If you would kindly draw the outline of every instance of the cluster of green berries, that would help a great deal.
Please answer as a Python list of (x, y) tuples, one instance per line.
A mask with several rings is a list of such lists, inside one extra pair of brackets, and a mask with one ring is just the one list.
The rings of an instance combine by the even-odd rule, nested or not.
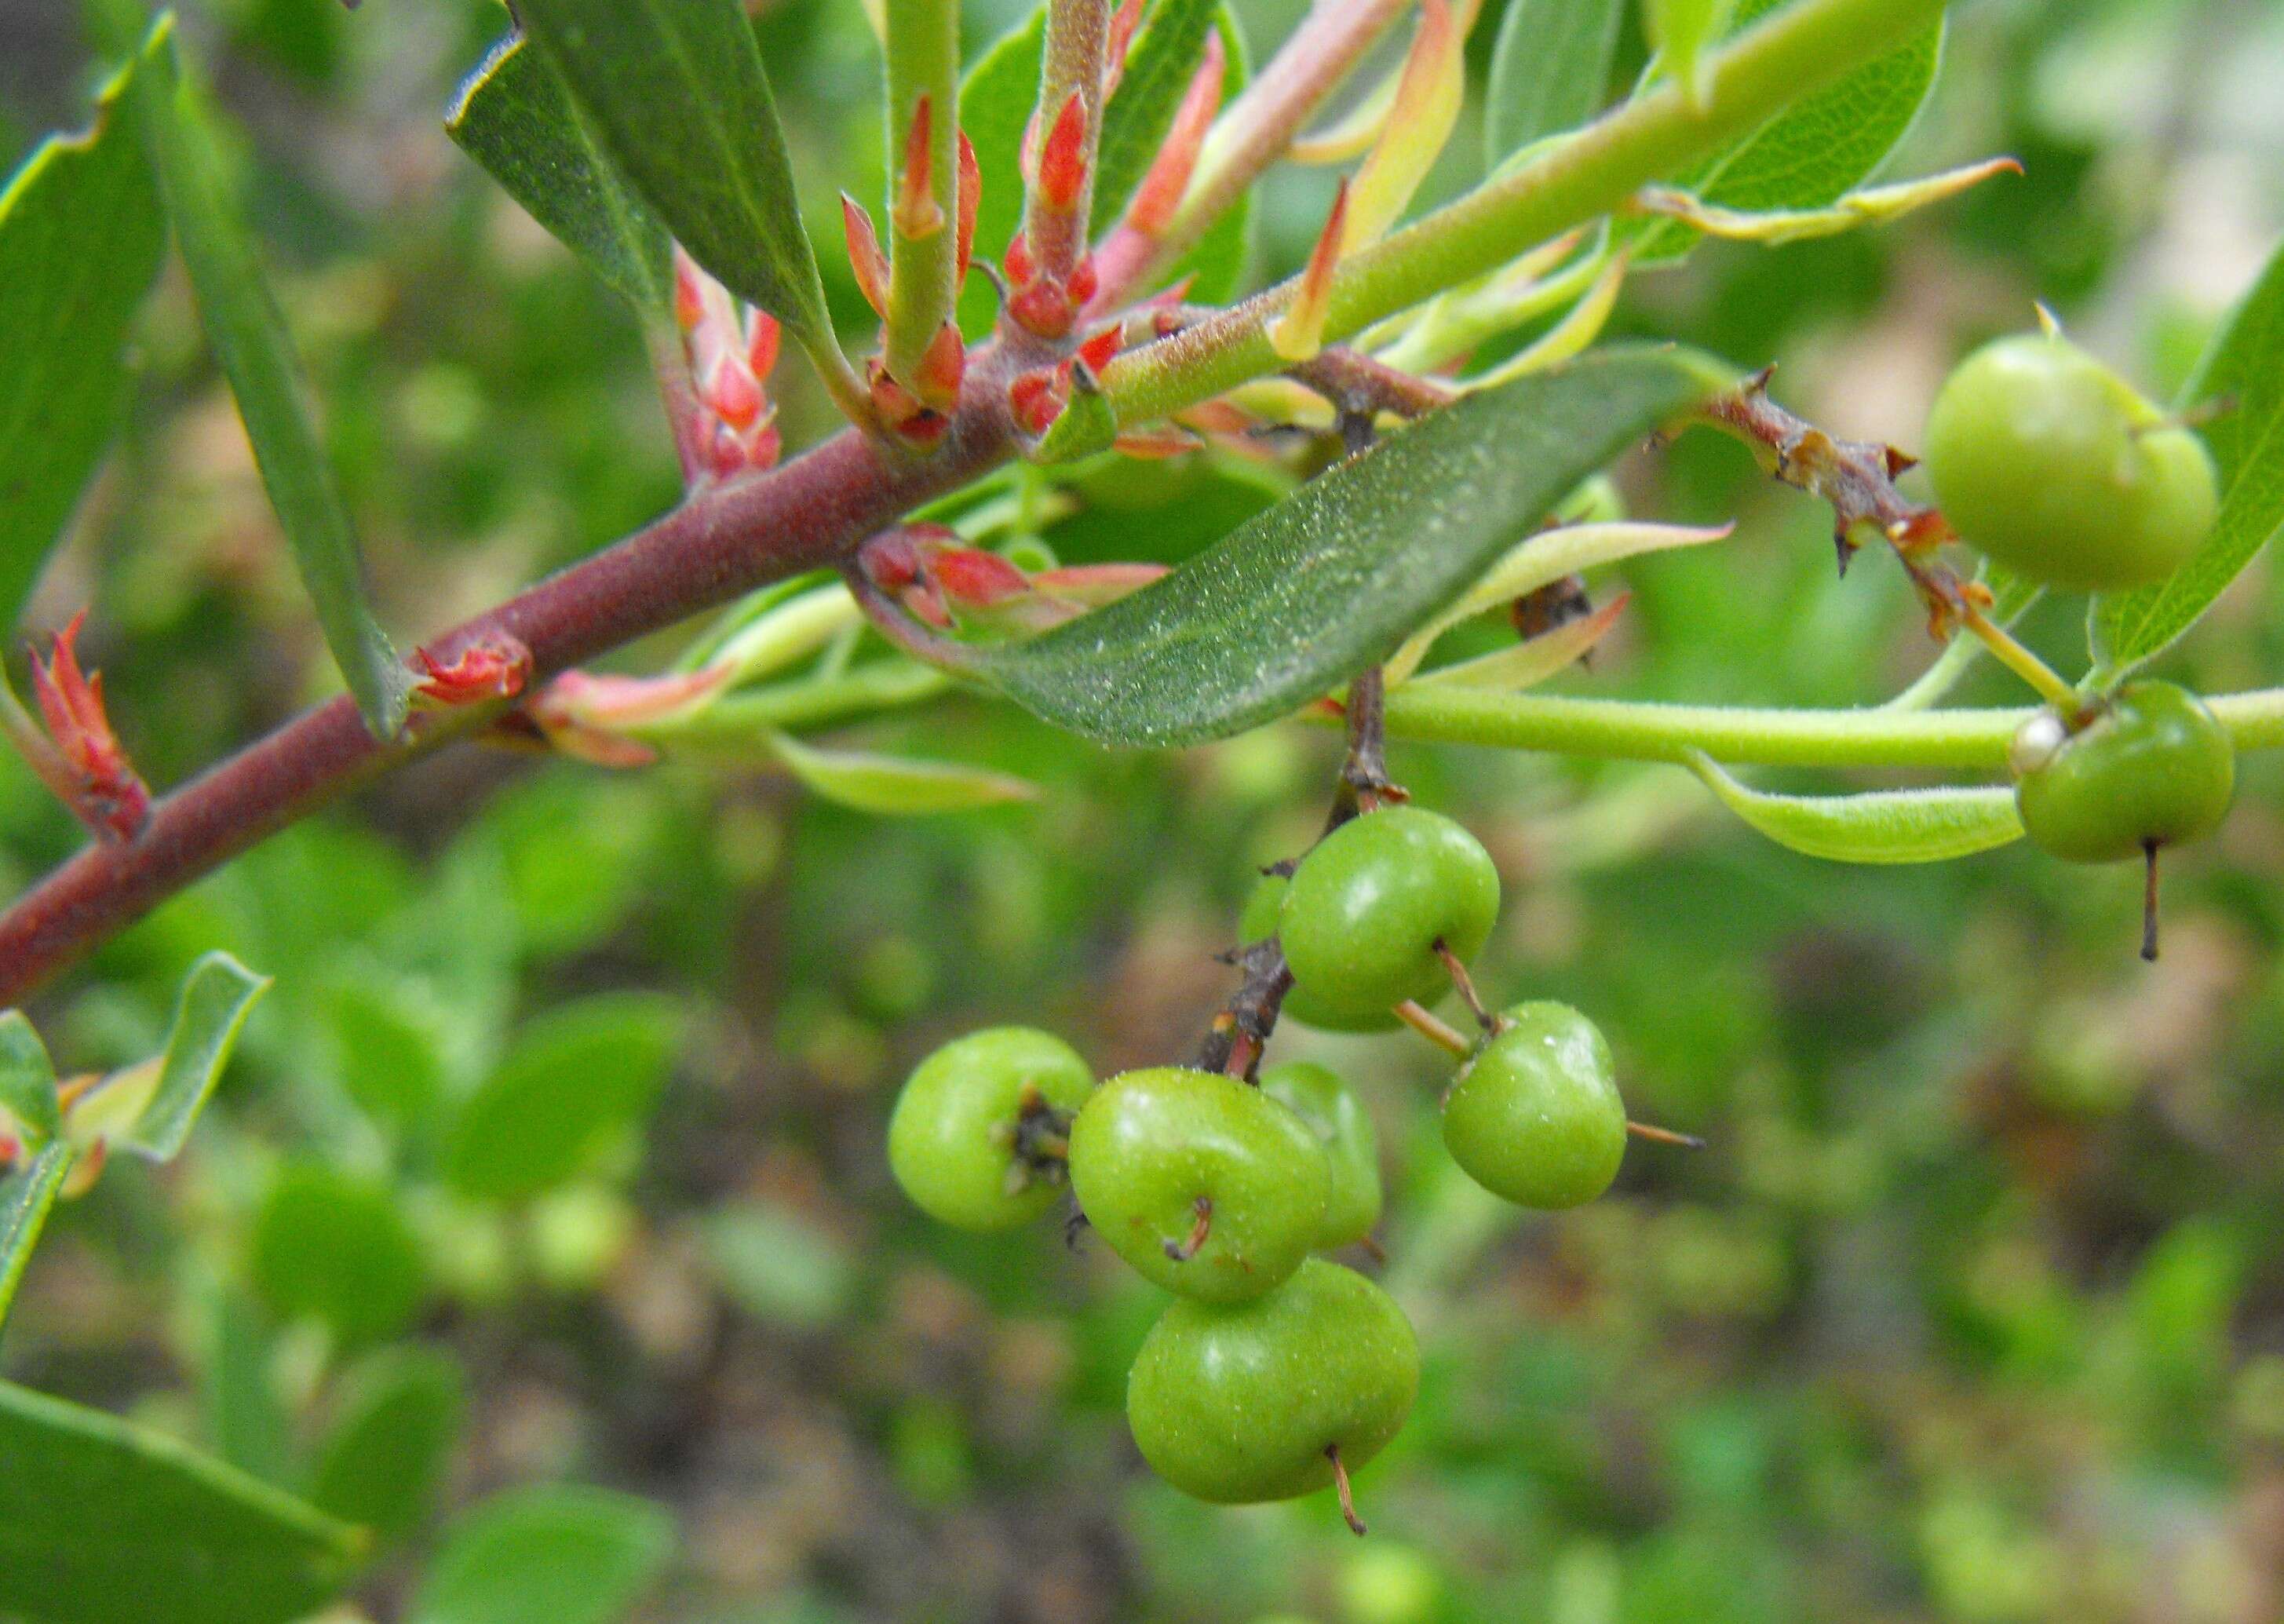
[[(2085, 352), (2053, 332), (1998, 339), (1964, 360), (1941, 390), (1927, 426), (1926, 467), (1950, 524), (1992, 559), (2037, 584), (2072, 590), (2116, 591), (2165, 580), (2198, 550), (2214, 525), (2220, 500), (2217, 467), (2202, 441)], [(2197, 697), (2171, 683), (2139, 680), (2076, 707), (2043, 709), (2021, 729), (2009, 751), (2019, 813), (2030, 839), (2058, 858), (2093, 863), (2142, 857), (2148, 868), (2143, 955), (2155, 956), (2156, 858), (2160, 850), (2210, 834), (2227, 812), (2234, 785), (2233, 750), (2226, 730)]]
[[(1122, 1260), (1175, 1297), (1146, 1337), (1129, 1376), (1127, 1417), (1142, 1455), (1162, 1478), (1197, 1498), (1223, 1504), (1285, 1499), (1338, 1485), (1396, 1435), (1418, 1393), (1420, 1355), (1412, 1326), (1393, 1300), (1368, 1277), (1318, 1254), (1368, 1240), (1383, 1210), (1379, 1146), (1369, 1113), (1344, 1080), (1319, 1064), (1288, 1061), (1247, 1078), (1178, 1066), (1126, 1071), (1097, 1087), (1083, 1060), (1054, 1036), (1007, 1027), (958, 1038), (924, 1060), (903, 1087), (888, 1128), (891, 1171), (913, 1202), (941, 1221), (969, 1230), (1007, 1230), (1044, 1214), (1067, 1184), (1092, 1229)], [(1265, 878), (1243, 914), (1248, 939), (1278, 936), (1294, 980), (1283, 1009), (1296, 1019), (1343, 1031), (1396, 1025), (1395, 1006), (1437, 998), (1488, 937), (1500, 905), (1498, 876), (1482, 844), (1448, 817), (1398, 807), (1351, 819), (1327, 836), (1286, 877)], [(1628, 1128), (1607, 1046), (1591, 1021), (1565, 1005), (1534, 1002), (1490, 1021), (1445, 1098), (1443, 1136), (1461, 1168), (1495, 1194), (1531, 1207), (1568, 1207), (1598, 1197), (1615, 1177)]]

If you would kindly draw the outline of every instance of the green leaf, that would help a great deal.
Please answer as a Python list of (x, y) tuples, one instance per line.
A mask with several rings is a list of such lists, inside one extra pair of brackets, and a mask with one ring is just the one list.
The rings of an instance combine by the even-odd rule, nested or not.
[(248, 1249), (251, 1277), (261, 1296), (281, 1318), (313, 1318), (322, 1323), (343, 1343), (364, 1346), (402, 1332), (418, 1313), (428, 1290), (425, 1253), (387, 1186), (309, 1160), (287, 1165), (277, 1175), (256, 1218)]
[(1725, 20), (1729, 0), (1645, 0), (1645, 31), (1650, 43), (1659, 54), (1661, 66), (1672, 78), (1685, 86), (1701, 105), (1706, 92), (1703, 71), (1705, 59)]
[(2095, 657), (2106, 668), (2120, 673), (2162, 652), (2192, 628), (2284, 525), (2284, 246), (2280, 246), (2216, 337), (2180, 397), (2182, 409), (2228, 400), (2233, 404), (2202, 428), (2219, 468), (2223, 501), (2212, 534), (2200, 550), (2162, 584), (2097, 599), (2092, 623)]
[(772, 733), (769, 742), (775, 757), (809, 789), (825, 800), (861, 811), (893, 816), (957, 812), (1036, 798), (1037, 787), (1022, 778), (966, 764), (918, 760), (858, 752), (826, 751), (809, 746), (783, 733)]
[(184, 982), (160, 1065), (156, 1087), (142, 1113), (123, 1141), (126, 1147), (159, 1162), (169, 1160), (179, 1152), (217, 1082), (252, 1004), (272, 985), (270, 978), (254, 974), (226, 953), (216, 950), (205, 955), (193, 966)]
[(641, 310), (669, 310), (672, 298), (671, 238), (602, 147), (561, 80), (540, 52), (519, 35), (505, 36), (464, 84), (446, 122), (447, 134), (537, 221), (583, 259), (605, 283)]
[(613, 993), (561, 1006), (527, 1024), (497, 1069), (465, 1102), (450, 1132), (444, 1155), (444, 1177), (461, 1194), (485, 1198), (517, 1200), (581, 1174), (613, 1139), (647, 1114), (666, 1079), (677, 1039), (677, 1009), (671, 1000), (648, 995)]
[(1511, 154), (1541, 138), (1580, 126), (1600, 110), (1607, 91), (1624, 12), (1623, 0), (1511, 0), (1494, 48), (1485, 112), (1486, 161), (1493, 168)]
[(1839, 796), (1802, 796), (1765, 793), (1751, 790), (1701, 753), (1693, 753), (1689, 763), (1717, 797), (1749, 826), (1780, 845), (1811, 856), (1869, 865), (1942, 862), (2006, 845), (2023, 834), (2011, 790), (1999, 787), (1885, 791)]
[[(0, 1326), (4, 1326), (8, 1311), (51, 1210), (77, 1153), (69, 1144), (57, 1140), (11, 1175), (0, 1176)], [(5, 1487), (0, 1485), (0, 1502), (4, 1502)], [(4, 1544), (4, 1532), (0, 1532), (0, 1544)]]
[(106, 1415), (0, 1382), (0, 1610), (65, 1624), (286, 1624), (317, 1611), (344, 1589), (364, 1551), (358, 1533), (293, 1498), (190, 1448)]
[(29, 1020), (20, 1009), (0, 1013), (0, 1111), (24, 1132), (28, 1148), (36, 1152), (56, 1136), (61, 1126), (54, 1071), (47, 1049)]
[(1671, 347), (1613, 348), (1462, 398), (1313, 480), (1166, 577), (1109, 606), (1017, 645), (978, 651), (976, 669), (1037, 715), (1099, 742), (1164, 747), (1224, 737), (1286, 714), (1392, 652), (1406, 636), (1458, 597), (1501, 553), (1528, 535), (1566, 493), (1643, 434), (1733, 380), (1726, 369)]
[(207, 1436), (222, 1460), (271, 1484), (287, 1485), (293, 1476), (293, 1423), (286, 1411), (276, 1369), (274, 1331), (267, 1314), (245, 1289), (234, 1282), (215, 1282), (204, 1293), (200, 1378)]
[(206, 116), (180, 68), (169, 13), (154, 22), (145, 53), (146, 68), (134, 81), (152, 156), (208, 340), (230, 383), (270, 502), (293, 549), (330, 650), (370, 729), (380, 738), (393, 735), (403, 718), (411, 682), (366, 602), (356, 541), (318, 435), (310, 386), (235, 202), (226, 192)]
[(408, 1613), (409, 1624), (609, 1624), (627, 1612), (658, 1578), (673, 1554), (677, 1537), (670, 1515), (653, 1503), (595, 1488), (558, 1485), (511, 1491), (485, 1503), (454, 1526)]
[[(1126, 73), (1104, 114), (1101, 144), (1104, 158), (1094, 199), (1098, 230), (1122, 208), (1157, 152), (1203, 48), (1205, 18), (1221, 31), (1225, 48), (1224, 106), (1242, 88), (1248, 76), (1242, 34), (1224, 4), (1201, 5), (1194, 0), (1159, 0), (1148, 27), (1135, 41)], [(1022, 223), (1021, 145), (1038, 94), (1044, 27), (1044, 6), (975, 59), (961, 83), (960, 115), (983, 176), (974, 239), (976, 253), (997, 261)], [(1249, 249), (1250, 197), (1223, 217), (1172, 273), (1193, 277), (1191, 298), (1209, 303), (1227, 297), (1242, 274)], [(989, 328), (989, 287), (977, 277), (963, 316), (963, 328), (973, 336)]]
[(1203, 57), (1208, 35), (1216, 27), (1222, 7), (1219, 0), (1160, 0), (1147, 12), (1148, 21), (1131, 43), (1123, 74), (1103, 121), (1091, 214), (1091, 235), (1098, 237), (1119, 217), (1162, 147), (1180, 104)]
[(791, 166), (763, 61), (740, 0), (526, 0), (517, 8), (524, 30), (561, 74), (604, 146), (666, 227), (698, 262), (739, 295), (776, 316), (791, 332), (815, 341), (831, 338), (832, 330), (814, 251), (802, 225)]
[(314, 1504), (347, 1522), (372, 1528), (387, 1539), (399, 1539), (416, 1530), (434, 1509), (465, 1411), (465, 1382), (459, 1362), (441, 1350), (407, 1347), (377, 1353), (350, 1372), (336, 1419), (324, 1442), (309, 1494)]
[[(1875, 171), (1906, 133), (1932, 88), (1941, 52), (1943, 28), (1939, 22), (1907, 44), (1789, 107), (1725, 152), (1671, 180), (1670, 185), (1713, 207), (1748, 213), (1819, 208), (1836, 201)], [(1679, 222), (1666, 220), (1636, 226), (1631, 238), (1637, 267), (1685, 257), (1701, 236)], [(1785, 0), (1739, 0), (1728, 32), (1733, 36), (1776, 9)]]
[(145, 70), (139, 58), (103, 91), (93, 126), (83, 135), (51, 137), (36, 147), (0, 192), (0, 635), (13, 627), (61, 530), (116, 427), (129, 380), (124, 349), (133, 317), (160, 268), (165, 244), (163, 216), (129, 105), (130, 81)]

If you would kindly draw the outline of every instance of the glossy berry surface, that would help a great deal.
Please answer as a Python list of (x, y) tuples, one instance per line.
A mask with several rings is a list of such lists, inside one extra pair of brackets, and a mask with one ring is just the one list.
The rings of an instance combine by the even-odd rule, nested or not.
[(2058, 336), (2019, 335), (1995, 340), (1961, 362), (1941, 390), (1927, 425), (1924, 463), (1944, 515), (1964, 539), (2007, 568), (2041, 584), (2078, 590), (2108, 590), (2161, 581), (2195, 551), (2210, 530), (2218, 505), (2218, 472), (2203, 442), (2191, 429), (2167, 425), (2159, 410), (2096, 359)]
[(1323, 1065), (1296, 1060), (1263, 1068), (1259, 1079), (1261, 1091), (1289, 1108), (1315, 1132), (1326, 1152), (1329, 1179), (1324, 1219), (1316, 1243), (1318, 1249), (1333, 1249), (1366, 1238), (1379, 1222), (1383, 1202), (1377, 1130), (1362, 1101), (1340, 1076)]
[(2146, 681), (2128, 684), (2076, 733), (2067, 733), (2053, 713), (2043, 713), (2027, 723), (2015, 742), (2017, 806), (2030, 839), (2051, 855), (2078, 863), (2118, 861), (2201, 838), (2217, 828), (2228, 810), (2234, 786), (2233, 749), (2225, 729), (2196, 697), (2170, 683)]
[[(1322, 1030), (1359, 1033), (1393, 1030), (1402, 1023), (1387, 1009), (1352, 1011), (1330, 1003), (1297, 981), (1286, 994), (1279, 1016)], [(1291, 881), (1283, 875), (1267, 875), (1261, 879), (1249, 898), (1240, 917), (1240, 941), (1248, 944), (1279, 932), (1283, 902)]]
[(1069, 1174), (1083, 1212), (1107, 1245), (1153, 1283), (1185, 1296), (1225, 1302), (1258, 1296), (1290, 1277), (1315, 1244), (1323, 1224), (1328, 1184), (1326, 1158), (1314, 1131), (1294, 1113), (1238, 1078), (1187, 1068), (1161, 1067), (1125, 1073), (1105, 1083), (1075, 1120), (1070, 1136)]
[(1094, 1089), (1093, 1076), (1081, 1056), (1050, 1033), (1007, 1026), (971, 1034), (939, 1048), (915, 1069), (901, 1091), (889, 1123), (887, 1146), (891, 1171), (908, 1198), (938, 1221), (957, 1228), (986, 1231), (1009, 1230), (1039, 1216), (1054, 1204), (1062, 1184), (1052, 1153), (1064, 1121), (1082, 1106)]
[(1461, 1168), (1490, 1192), (1524, 1206), (1553, 1209), (1578, 1206), (1600, 1195), (1613, 1181), (1623, 1158), (1628, 1129), (1610, 1051), (1600, 1029), (1578, 1011), (1559, 1003), (1536, 1002), (1517, 1005), (1506, 1015), (1513, 1024), (1490, 1041), (1458, 1078), (1444, 1105), (1443, 1137)]
[(1334, 830), (1303, 858), (1291, 881), (1280, 916), (1279, 936), (1296, 983), (1328, 1007), (1357, 1014), (1383, 1011), (1407, 999), (1431, 1000), (1450, 987), (1448, 972), (1434, 949), (1439, 939), (1463, 962), (1479, 951), (1497, 918), (1501, 887), (1494, 864), (1479, 841), (1454, 820), (1422, 809), (1399, 807), (1357, 817)]
[(1130, 1373), (1127, 1399), (1129, 1423), (1142, 1455), (1158, 1474), (1186, 1494), (1219, 1504), (1287, 1499), (1323, 1488), (1334, 1482), (1331, 1447), (1351, 1471), (1374, 1456), (1400, 1429), (1418, 1394), (1419, 1347), (1410, 1323), (1388, 1293), (1358, 1274), (1324, 1260), (1310, 1260), (1285, 1287), (1252, 1301), (1225, 1306), (1184, 1300), (1171, 1304), (1150, 1331)]

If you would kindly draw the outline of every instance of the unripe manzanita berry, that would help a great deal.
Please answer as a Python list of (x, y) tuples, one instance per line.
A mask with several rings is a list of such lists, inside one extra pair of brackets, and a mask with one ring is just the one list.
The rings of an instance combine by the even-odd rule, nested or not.
[(1568, 1005), (1542, 1001), (1519, 1004), (1506, 1013), (1501, 1028), (1459, 1073), (1444, 1104), (1443, 1137), (1461, 1168), (1490, 1192), (1524, 1206), (1552, 1209), (1576, 1206), (1600, 1196), (1614, 1180), (1623, 1156), (1628, 1123), (1607, 1041), (1592, 1022)]
[(1069, 1120), (1093, 1091), (1094, 1079), (1083, 1059), (1058, 1038), (1031, 1027), (1005, 1027), (967, 1035), (936, 1050), (914, 1070), (900, 1094), (888, 1127), (888, 1149), (892, 1173), (908, 1197), (938, 1221), (956, 1228), (984, 1231), (1009, 1230), (1039, 1216), (1052, 1206), (1062, 1186), (1062, 1155)]

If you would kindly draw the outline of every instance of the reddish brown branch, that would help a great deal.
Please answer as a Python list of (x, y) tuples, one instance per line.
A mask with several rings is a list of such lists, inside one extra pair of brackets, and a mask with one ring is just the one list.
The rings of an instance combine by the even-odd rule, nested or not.
[[(937, 455), (923, 459), (881, 451), (856, 431), (845, 432), (773, 472), (704, 491), (653, 525), (423, 645), (445, 664), (471, 644), (512, 639), (530, 649), (534, 682), (788, 574), (841, 563), (866, 536), (1005, 459), (1013, 449), (998, 357), (977, 357), (991, 385), (971, 391)], [(501, 707), (473, 705), (414, 716), (398, 740), (378, 741), (365, 730), (351, 701), (344, 697), (306, 714), (160, 800), (134, 840), (84, 848), (0, 914), (0, 1006), (16, 1003), (165, 899), (275, 832), (370, 780), (490, 721)]]

